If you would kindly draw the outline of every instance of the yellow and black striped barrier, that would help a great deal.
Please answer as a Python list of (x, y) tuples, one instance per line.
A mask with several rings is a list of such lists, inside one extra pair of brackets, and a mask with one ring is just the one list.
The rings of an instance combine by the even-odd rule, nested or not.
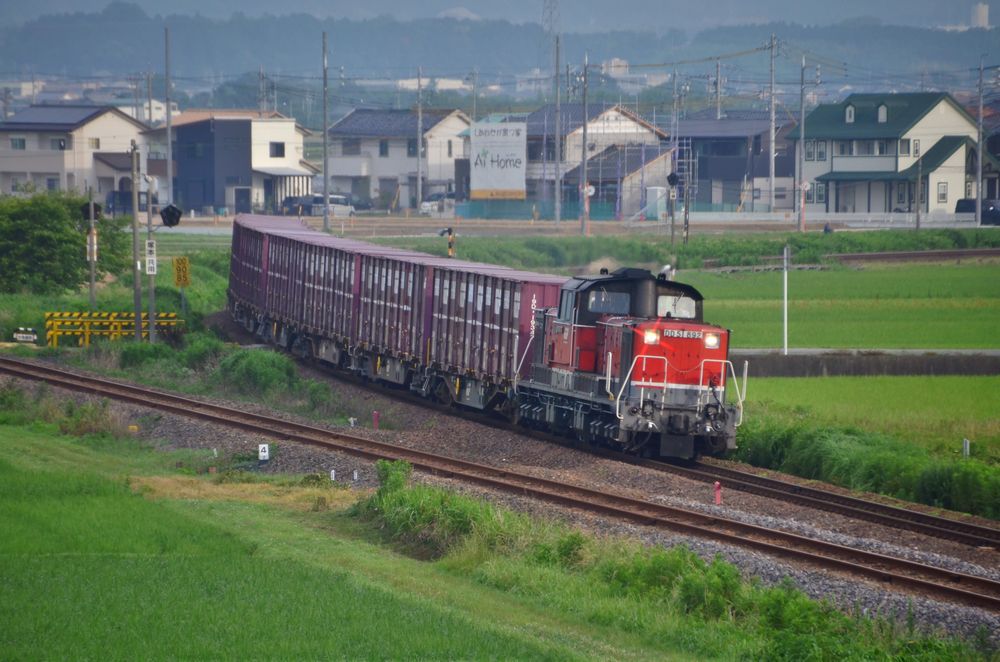
[[(93, 337), (115, 340), (134, 337), (135, 333), (135, 313), (129, 312), (45, 312), (46, 344), (51, 347), (58, 347), (61, 338), (75, 338), (78, 346), (88, 347)], [(173, 333), (185, 322), (178, 318), (176, 313), (164, 312), (156, 314), (156, 329), (158, 333)], [(148, 339), (149, 317), (147, 313), (142, 313), (140, 320), (141, 338)]]

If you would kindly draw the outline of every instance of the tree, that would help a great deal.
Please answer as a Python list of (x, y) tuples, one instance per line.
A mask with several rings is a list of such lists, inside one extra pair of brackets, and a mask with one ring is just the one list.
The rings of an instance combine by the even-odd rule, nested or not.
[[(87, 282), (89, 272), (86, 259), (86, 238), (90, 223), (83, 218), (82, 208), (87, 200), (77, 195), (44, 193), (30, 197), (0, 197), (0, 293), (29, 292), (41, 294), (53, 294), (76, 289)], [(100, 242), (98, 276), (121, 272), (130, 262), (128, 236), (121, 230), (131, 219), (102, 219), (97, 223)]]

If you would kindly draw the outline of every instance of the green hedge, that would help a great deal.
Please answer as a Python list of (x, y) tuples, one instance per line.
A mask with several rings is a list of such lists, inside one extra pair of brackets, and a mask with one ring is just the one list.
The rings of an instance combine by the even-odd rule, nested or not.
[(860, 430), (812, 427), (806, 424), (793, 425), (748, 422), (740, 431), (739, 446), (735, 458), (753, 465), (812, 479), (829, 482), (853, 489), (880, 493), (907, 500), (996, 519), (1000, 517), (1000, 469), (974, 459), (943, 459), (933, 456), (923, 448), (886, 436)]

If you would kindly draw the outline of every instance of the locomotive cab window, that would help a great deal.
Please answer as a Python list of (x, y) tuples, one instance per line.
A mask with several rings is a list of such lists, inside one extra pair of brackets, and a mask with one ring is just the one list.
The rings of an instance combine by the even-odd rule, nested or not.
[(575, 305), (575, 292), (565, 290), (561, 292), (558, 318), (559, 320), (568, 322), (573, 321), (573, 313)]
[(662, 294), (657, 297), (657, 316), (662, 318), (666, 317), (678, 319), (697, 319), (697, 304), (695, 300), (689, 297), (681, 295), (666, 295)]
[(603, 289), (597, 289), (590, 292), (588, 298), (588, 311), (594, 313), (620, 315), (628, 315), (630, 312), (630, 306), (631, 298), (629, 293), (619, 292), (610, 292)]

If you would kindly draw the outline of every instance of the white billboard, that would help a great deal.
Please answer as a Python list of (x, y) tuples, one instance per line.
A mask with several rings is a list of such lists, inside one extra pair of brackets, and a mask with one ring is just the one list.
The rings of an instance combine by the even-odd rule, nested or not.
[(526, 123), (521, 122), (487, 123), (472, 123), (471, 132), (470, 189), (470, 199), (475, 200), (505, 199), (518, 200), (525, 200), (526, 146)]

